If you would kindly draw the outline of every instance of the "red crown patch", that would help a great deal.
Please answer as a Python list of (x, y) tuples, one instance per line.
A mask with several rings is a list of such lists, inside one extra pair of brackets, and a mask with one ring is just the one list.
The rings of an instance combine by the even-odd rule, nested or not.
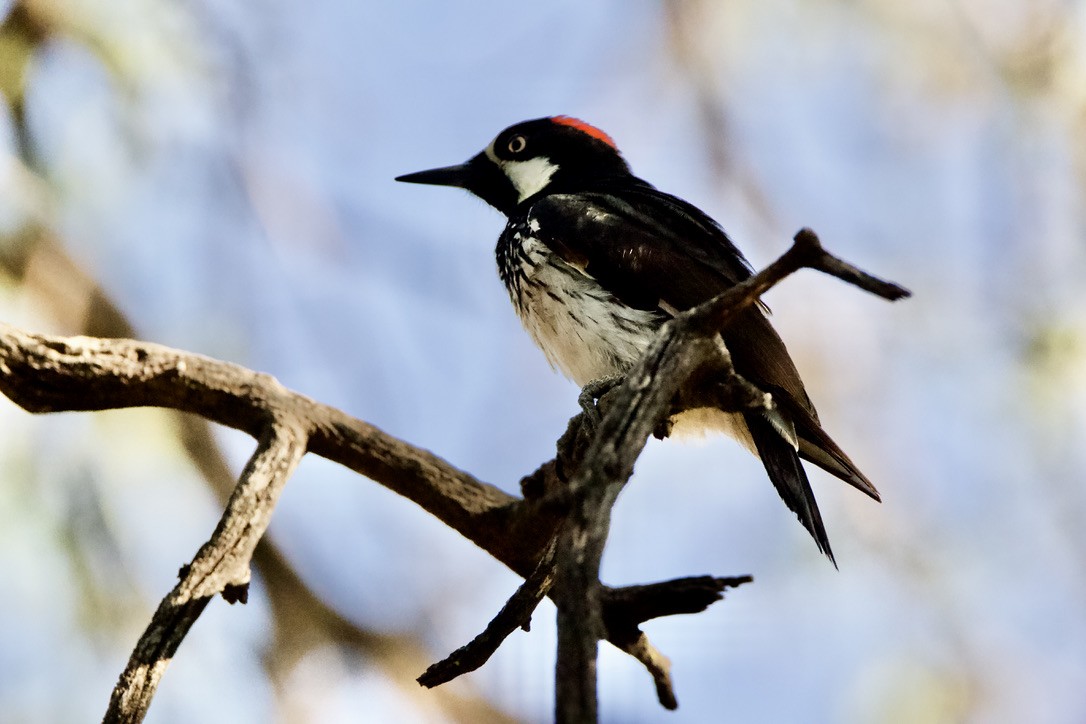
[(552, 122), (562, 125), (573, 128), (590, 136), (606, 144), (617, 151), (617, 146), (610, 136), (600, 129), (584, 121), (569, 116), (559, 115), (551, 118)]

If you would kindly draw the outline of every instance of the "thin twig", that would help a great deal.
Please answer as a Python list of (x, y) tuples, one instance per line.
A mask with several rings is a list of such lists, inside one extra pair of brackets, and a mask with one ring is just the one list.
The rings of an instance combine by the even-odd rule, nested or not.
[(279, 494), (304, 454), (306, 434), (294, 424), (274, 421), (268, 427), (240, 478), (215, 531), (182, 572), (181, 580), (163, 600), (137, 643), (127, 666), (114, 689), (103, 721), (112, 724), (128, 724), (142, 721), (165, 670), (181, 642), (213, 596), (228, 590), (235, 596), (248, 584), (250, 575), (249, 564), (254, 549), (266, 529)]
[(629, 644), (621, 649), (640, 662), (653, 678), (659, 703), (668, 710), (674, 710), (678, 708), (678, 703), (670, 673), (670, 660), (657, 649), (643, 632), (639, 632), (638, 636)]
[(604, 611), (604, 623), (613, 640), (620, 639), (644, 622), (664, 616), (699, 613), (724, 597), (724, 591), (754, 581), (751, 575), (725, 577), (699, 576), (680, 578), (656, 583), (618, 588), (604, 587), (606, 597), (613, 603), (624, 603)]
[(629, 601), (629, 605), (618, 606), (611, 609), (603, 607), (603, 617), (609, 641), (641, 663), (653, 678), (659, 703), (669, 710), (677, 709), (678, 705), (670, 675), (670, 661), (650, 641), (638, 626), (645, 621), (662, 616), (697, 613), (723, 598), (723, 591), (752, 581), (752, 576), (723, 577), (700, 576), (678, 579), (652, 584), (615, 589), (603, 588), (613, 601)]
[(510, 634), (518, 628), (528, 629), (533, 612), (540, 602), (548, 593), (554, 582), (554, 557), (556, 539), (551, 539), (534, 571), (520, 586), (485, 629), (469, 643), (456, 650), (445, 659), (432, 665), (417, 679), (419, 684), (431, 688), (447, 682), (465, 673), (476, 670), (487, 661)]
[(897, 284), (880, 279), (831, 254), (824, 249), (816, 233), (808, 228), (802, 228), (793, 238), (793, 245), (779, 258), (753, 276), (714, 298), (684, 313), (681, 317), (690, 317), (703, 323), (714, 332), (722, 328), (738, 313), (755, 302), (767, 291), (793, 273), (804, 268), (810, 268), (838, 278), (886, 300), (895, 301), (911, 296), (911, 292)]

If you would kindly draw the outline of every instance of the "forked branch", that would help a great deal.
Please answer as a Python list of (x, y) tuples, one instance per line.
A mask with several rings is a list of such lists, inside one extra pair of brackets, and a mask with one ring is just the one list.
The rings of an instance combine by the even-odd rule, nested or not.
[[(796, 233), (793, 246), (774, 263), (719, 296), (681, 314), (663, 325), (648, 349), (623, 382), (606, 395), (606, 409), (601, 423), (569, 485), (575, 499), (559, 540), (557, 555), (558, 663), (556, 674), (556, 721), (566, 723), (597, 721), (596, 674), (597, 642), (605, 636), (600, 594), (599, 567), (609, 528), (611, 507), (632, 473), (633, 465), (649, 436), (670, 413), (673, 399), (694, 371), (707, 364), (714, 364), (731, 374), (729, 385), (740, 395), (747, 393), (749, 384), (735, 373), (724, 349), (716, 343), (719, 331), (746, 307), (756, 302), (765, 292), (797, 270), (808, 267), (830, 274), (886, 299), (894, 300), (909, 296), (907, 289), (875, 277), (825, 252), (815, 232), (805, 228)], [(656, 675), (659, 697), (664, 706), (675, 705), (669, 686), (659, 686), (667, 678)], [(645, 657), (654, 663), (662, 658), (644, 641), (640, 649), (653, 652)]]
[[(731, 369), (715, 334), (731, 317), (797, 268), (816, 268), (891, 300), (909, 294), (903, 288), (872, 277), (825, 252), (812, 232), (803, 229), (786, 255), (746, 282), (665, 324), (640, 363), (600, 401), (601, 417), (586, 427), (581, 415), (570, 424), (559, 455), (525, 480), (525, 498), (518, 498), (364, 422), (282, 387), (274, 378), (235, 365), (149, 343), (128, 340), (34, 335), (0, 324), (0, 391), (31, 413), (155, 406), (189, 412), (251, 434), (258, 442), (216, 528), (156, 611), (113, 692), (106, 718), (107, 722), (141, 721), (170, 659), (210, 599), (219, 593), (232, 602), (246, 599), (251, 553), (266, 529), (279, 494), (305, 452), (312, 452), (342, 464), (412, 500), (527, 580), (479, 639), (425, 673), (421, 681), (432, 686), (479, 666), (513, 629), (526, 625), (540, 598), (548, 594), (558, 605), (559, 644), (556, 713), (561, 722), (594, 722), (596, 711), (595, 669), (597, 642), (606, 639), (641, 662), (652, 675), (661, 703), (672, 709), (676, 704), (667, 659), (647, 640), (639, 625), (654, 617), (700, 611), (750, 577), (681, 579), (644, 586), (609, 588), (599, 582), (599, 564), (608, 531), (611, 507), (650, 434), (657, 430), (686, 379), (704, 363)], [(729, 385), (736, 400), (748, 400), (760, 392), (733, 373)]]

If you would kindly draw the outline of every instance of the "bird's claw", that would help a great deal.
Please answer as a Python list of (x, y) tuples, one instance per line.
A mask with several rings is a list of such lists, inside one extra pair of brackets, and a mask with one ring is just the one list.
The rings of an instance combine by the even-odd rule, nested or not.
[(624, 379), (624, 375), (614, 375), (607, 377), (599, 378), (589, 381), (582, 389), (578, 397), (578, 403), (584, 415), (585, 422), (593, 429), (597, 428), (602, 418), (597, 405), (597, 400), (618, 385)]

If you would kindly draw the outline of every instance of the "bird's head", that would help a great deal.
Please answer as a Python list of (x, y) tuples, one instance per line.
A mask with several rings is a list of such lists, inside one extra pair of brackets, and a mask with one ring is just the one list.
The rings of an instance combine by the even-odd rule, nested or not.
[(556, 116), (519, 123), (502, 131), (483, 151), (462, 164), (404, 175), (395, 179), (403, 182), (461, 187), (468, 190), (508, 216), (522, 201), (541, 193), (561, 193), (581, 190), (602, 179), (629, 176), (630, 170), (611, 138), (601, 130), (582, 121), (566, 116)]

